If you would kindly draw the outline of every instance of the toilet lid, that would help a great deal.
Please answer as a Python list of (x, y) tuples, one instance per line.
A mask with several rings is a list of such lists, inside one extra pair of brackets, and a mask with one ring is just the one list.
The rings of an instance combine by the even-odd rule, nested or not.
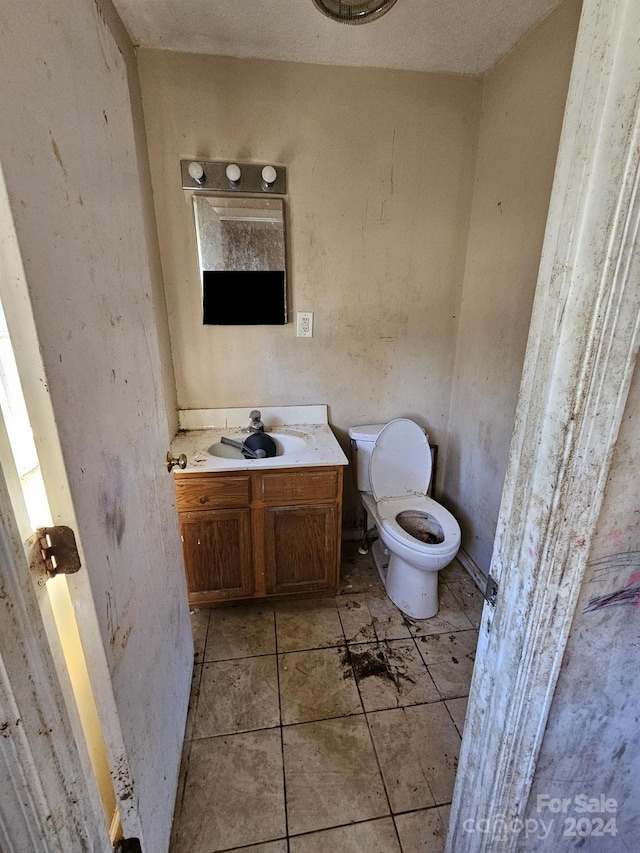
[(373, 495), (377, 501), (387, 498), (401, 497), (413, 494), (425, 495), (430, 481), (432, 464), (431, 453), (425, 432), (414, 422), (407, 419), (395, 419), (382, 428), (376, 440), (370, 459), (370, 477)]

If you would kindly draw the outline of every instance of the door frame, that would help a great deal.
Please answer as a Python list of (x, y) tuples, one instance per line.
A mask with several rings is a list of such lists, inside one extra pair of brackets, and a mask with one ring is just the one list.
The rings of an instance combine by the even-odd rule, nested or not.
[[(21, 252), (3, 172), (0, 167), (0, 192), (2, 208), (0, 243), (0, 293), (24, 396), (31, 424), (36, 426), (34, 438), (54, 525), (67, 525), (75, 532), (77, 548), (83, 568), (76, 574), (67, 576), (85, 657), (92, 662), (89, 673), (105, 745), (117, 806), (112, 822), (113, 831), (121, 827), (125, 837), (142, 838), (138, 806), (128, 760), (90, 583), (80, 530), (73, 504), (44, 365)], [(12, 468), (5, 460), (13, 457), (7, 454), (0, 469), (6, 468), (13, 522), (17, 511), (20, 532), (23, 532), (24, 512), (21, 508), (18, 489), (13, 487), (15, 479)], [(55, 619), (48, 611), (47, 596), (42, 596), (41, 601), (48, 625), (50, 642), (55, 636)], [(67, 668), (61, 649), (52, 647), (61, 674)], [(71, 685), (63, 684), (63, 689), (72, 697)], [(67, 707), (72, 707), (71, 697)]]
[[(77, 721), (70, 719), (32, 581), (7, 482), (18, 477), (12, 466), (12, 457), (3, 454), (0, 466), (0, 660), (0, 776), (3, 782), (0, 800), (0, 841), (8, 845), (7, 850), (32, 850), (36, 853), (59, 853), (80, 848), (98, 853), (110, 849), (111, 845), (99, 795)], [(6, 450), (4, 423), (0, 423), (1, 443)]]
[(640, 4), (635, 0), (584, 0), (539, 273), (531, 324), (490, 573), (500, 586), (495, 609), (485, 604), (446, 847), (448, 853), (516, 850), (519, 838), (511, 822), (523, 819), (606, 485), (607, 477), (635, 366), (640, 339), (640, 67), (637, 44), (640, 27)]

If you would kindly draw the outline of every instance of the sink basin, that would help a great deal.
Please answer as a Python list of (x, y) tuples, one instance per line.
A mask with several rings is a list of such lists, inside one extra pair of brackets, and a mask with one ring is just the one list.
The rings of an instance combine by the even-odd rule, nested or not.
[[(306, 433), (290, 431), (286, 433), (282, 432), (267, 432), (269, 436), (274, 439), (277, 448), (276, 456), (286, 456), (298, 454), (304, 451), (312, 437)], [(232, 446), (217, 441), (208, 448), (208, 453), (215, 457), (231, 459), (244, 459), (242, 451)], [(247, 434), (236, 435), (229, 432), (228, 437), (241, 441), (247, 438)], [(246, 461), (263, 461), (249, 459)]]

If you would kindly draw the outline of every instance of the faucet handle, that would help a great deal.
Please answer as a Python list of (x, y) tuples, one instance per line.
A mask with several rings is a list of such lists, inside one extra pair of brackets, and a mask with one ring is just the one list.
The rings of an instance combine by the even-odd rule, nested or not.
[(261, 412), (257, 410), (253, 410), (250, 413), (251, 422), (247, 430), (252, 433), (263, 432), (265, 428), (261, 418)]

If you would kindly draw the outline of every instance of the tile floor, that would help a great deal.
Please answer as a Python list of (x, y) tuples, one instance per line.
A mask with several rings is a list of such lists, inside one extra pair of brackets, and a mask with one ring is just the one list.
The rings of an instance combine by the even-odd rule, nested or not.
[(370, 557), (360, 557), (353, 543), (344, 546), (341, 593), (335, 598), (201, 610), (192, 614), (196, 661), (173, 831), (172, 853), (211, 853), (242, 850), (246, 853), (435, 853), (443, 850), (483, 597), (457, 561), (440, 574), (440, 610), (436, 617), (421, 622), (408, 619), (387, 599)]

